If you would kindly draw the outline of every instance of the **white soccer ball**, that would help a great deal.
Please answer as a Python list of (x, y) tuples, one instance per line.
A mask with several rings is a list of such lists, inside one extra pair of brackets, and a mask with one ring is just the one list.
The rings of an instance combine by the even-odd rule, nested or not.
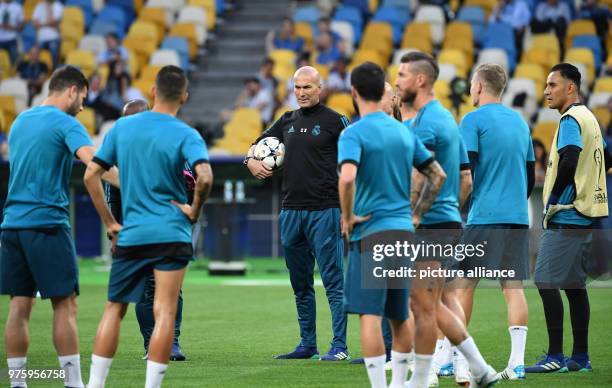
[(283, 143), (279, 139), (275, 137), (266, 137), (259, 141), (255, 147), (254, 152), (254, 158), (257, 160), (261, 160), (267, 166), (273, 169), (279, 168), (283, 163), (284, 156), (285, 152), (285, 148)]

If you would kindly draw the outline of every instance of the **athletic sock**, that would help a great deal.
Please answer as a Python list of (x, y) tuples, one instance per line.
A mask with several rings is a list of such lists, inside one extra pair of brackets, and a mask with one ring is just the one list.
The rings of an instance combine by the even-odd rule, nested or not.
[(410, 386), (415, 387), (427, 387), (429, 384), (429, 374), (432, 362), (433, 356), (429, 355), (415, 354), (414, 370), (410, 380)]
[(449, 340), (445, 337), (443, 340), (438, 339), (436, 343), (436, 349), (433, 356), (433, 364), (441, 367), (453, 360), (452, 359), (451, 356), (452, 355), (451, 350), (451, 345)]
[(548, 354), (563, 354), (563, 320), (564, 310), (560, 292), (558, 289), (538, 289), (539, 293), (542, 299), (545, 317), (549, 340)]
[[(27, 357), (14, 357), (12, 358), (7, 358), (7, 365), (9, 369), (16, 370), (25, 370), (26, 365), (27, 361)], [(19, 377), (17, 378), (10, 378), (10, 387), (27, 387), (26, 379)]]
[(104, 388), (105, 381), (109, 372), (110, 367), (113, 359), (109, 358), (102, 357), (92, 354), (92, 364), (91, 362), (89, 381), (86, 388)]
[(508, 367), (514, 368), (520, 365), (524, 365), (524, 359), (525, 349), (527, 334), (528, 329), (527, 326), (510, 326), (508, 329), (510, 334), (511, 340), (511, 354), (508, 363)]
[(462, 344), (457, 345), (457, 349), (461, 352), (468, 362), (472, 376), (477, 377), (483, 376), (487, 371), (487, 364), (477, 347), (472, 337), (470, 336), (461, 343)]
[(64, 371), (65, 375), (64, 380), (64, 384), (66, 387), (77, 388), (84, 388), (84, 386), (81, 375), (80, 358), (80, 354), (76, 354), (72, 355), (64, 356), (59, 356), (58, 358), (61, 369)]
[[(387, 387), (385, 370), (384, 365), (385, 367), (386, 356), (384, 353), (383, 355), (372, 357), (364, 357), (364, 361), (367, 372), (370, 382), (372, 388), (385, 388)], [(394, 360), (392, 357), (392, 363)]]
[(145, 388), (157, 388), (161, 387), (162, 382), (169, 364), (163, 364), (152, 361), (147, 361), (146, 376)]
[(569, 302), (573, 336), (574, 341), (572, 354), (577, 354), (588, 353), (588, 331), (590, 316), (590, 307), (587, 290), (585, 289), (566, 289), (565, 292)]
[(392, 351), (391, 353), (392, 373), (392, 377), (391, 381), (390, 388), (403, 388), (406, 380), (407, 380), (408, 369), (411, 353), (403, 353)]

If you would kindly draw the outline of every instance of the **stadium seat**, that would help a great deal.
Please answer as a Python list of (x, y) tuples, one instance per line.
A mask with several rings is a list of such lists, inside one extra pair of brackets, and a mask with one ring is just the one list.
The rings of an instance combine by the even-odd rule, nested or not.
[(157, 47), (162, 39), (158, 34), (158, 28), (154, 23), (146, 21), (138, 21), (138, 20), (131, 24), (127, 37), (140, 40), (140, 41), (147, 42), (152, 41)]
[(273, 121), (274, 121), (278, 120), (283, 114), (289, 111), (292, 111), (293, 109), (292, 107), (288, 106), (281, 106), (275, 110)]
[(446, 81), (438, 79), (434, 84), (434, 93), (435, 97), (441, 100), (445, 99), (448, 100), (451, 91), (450, 88), (450, 83)]
[[(465, 115), (475, 110), (476, 110), (476, 108), (472, 103), (468, 102), (462, 102), (459, 107), (459, 111), (456, 117), (456, 121), (459, 122), (462, 120)], [(454, 113), (454, 109), (448, 109), (450, 110)]]
[(95, 112), (92, 108), (84, 107), (82, 111), (78, 113), (76, 117), (86, 128), (88, 133), (91, 137), (95, 136), (96, 130), (96, 121)]
[(51, 54), (49, 50), (44, 49), (39, 51), (39, 61), (43, 63), (47, 66), (47, 73), (50, 74), (53, 70), (53, 59)]
[(181, 37), (166, 37), (162, 43), (161, 49), (170, 49), (175, 50), (178, 54), (180, 58), (181, 62), (181, 66), (184, 70), (189, 68), (189, 49), (187, 40)]
[(133, 79), (137, 77), (139, 75), (141, 67), (138, 57), (135, 53), (128, 49), (128, 70)]
[(341, 110), (347, 113), (346, 115), (349, 119), (356, 114), (354, 107), (353, 102), (352, 96), (348, 93), (334, 93), (329, 96), (327, 102), (327, 106), (332, 109), (337, 110)]
[(467, 68), (471, 68), (474, 62), (474, 48), (473, 41), (465, 37), (458, 35), (451, 37), (451, 35), (447, 34), (442, 48), (446, 50), (451, 49), (458, 50), (464, 53), (466, 62)]
[(158, 65), (148, 65), (144, 67), (143, 66), (139, 79), (142, 80), (150, 81), (154, 82), (156, 78), (158, 73), (161, 69), (164, 66)]
[(479, 54), (477, 60), (476, 67), (482, 64), (487, 63), (495, 63), (501, 65), (509, 74), (509, 67), (507, 55), (506, 51), (502, 49), (496, 48), (491, 48), (489, 49), (482, 49)]
[(89, 34), (96, 35), (105, 36), (109, 33), (116, 33), (119, 39), (123, 39), (125, 32), (116, 25), (107, 21), (98, 20), (96, 19), (93, 24), (89, 31)]
[(571, 44), (574, 38), (579, 35), (597, 35), (596, 28), (594, 22), (590, 20), (581, 19), (572, 21), (568, 26), (565, 38), (565, 47), (571, 47)]
[(601, 106), (607, 106), (608, 102), (612, 96), (612, 92), (608, 91), (608, 92), (604, 91), (602, 92), (594, 92), (589, 96), (588, 103), (588, 107), (591, 109)]
[(291, 50), (272, 50), (268, 55), (274, 62), (274, 67), (273, 71), (275, 76), (279, 77), (280, 79), (285, 80), (293, 75), (295, 69), (296, 53)]
[(461, 38), (473, 42), (474, 38), (473, 29), (471, 24), (467, 22), (463, 21), (453, 21), (447, 26), (445, 38), (445, 42), (450, 38)]
[(439, 66), (439, 74), (438, 79), (443, 80), (450, 82), (455, 78), (458, 76), (457, 69), (453, 64), (444, 63), (440, 63)]
[(483, 10), (485, 14), (485, 18), (488, 19), (491, 14), (493, 9), (497, 6), (497, 0), (465, 0), (465, 1), (463, 5), (467, 7), (481, 7)]
[(521, 63), (535, 64), (541, 67), (542, 71), (547, 75), (549, 71), (559, 60), (554, 60), (554, 57), (552, 57), (550, 52), (544, 51), (538, 48), (531, 48), (525, 51), (524, 51), (521, 57)]
[(142, 40), (138, 38), (128, 36), (124, 39), (122, 44), (125, 48), (129, 50), (135, 55), (138, 60), (138, 67), (141, 68), (149, 62), (150, 57), (157, 49), (157, 45), (151, 40)]
[(421, 5), (417, 10), (414, 20), (420, 22), (428, 22), (431, 26), (431, 34), (432, 40), (434, 44), (441, 44), (444, 38), (445, 29), (446, 23), (444, 12), (439, 6), (433, 5)]
[(398, 63), (394, 63), (390, 65), (389, 65), (386, 70), (387, 80), (395, 89), (396, 82), (398, 75), (400, 64)]
[(401, 44), (401, 48), (411, 48), (431, 54), (433, 46), (432, 29), (430, 23), (414, 22), (411, 23), (405, 28)]
[(28, 95), (27, 82), (19, 78), (15, 77), (16, 78), (10, 78), (0, 81), (0, 95), (13, 96), (16, 113), (20, 113), (27, 108), (28, 99)]
[(97, 14), (96, 20), (103, 21), (116, 25), (118, 29), (123, 32), (127, 30), (128, 23), (125, 12), (122, 8), (115, 6), (111, 5), (107, 5)]
[(607, 76), (609, 77), (598, 78), (595, 83), (593, 90), (594, 93), (598, 93), (603, 92), (608, 93), (612, 93), (612, 76)]
[(314, 63), (310, 65), (315, 68), (319, 73), (319, 74), (323, 81), (327, 81), (330, 71), (330, 66), (318, 64), (319, 63)]
[(475, 42), (480, 45), (483, 41), (485, 37), (486, 23), (486, 19), (484, 11), (481, 7), (475, 7), (463, 6), (459, 11), (456, 20), (468, 22), (472, 27), (473, 34)]
[(214, 0), (189, 0), (188, 6), (194, 6), (202, 8), (206, 11), (206, 15), (207, 29), (209, 31), (213, 30), (216, 26), (216, 21), (217, 9), (216, 4)]
[(540, 65), (529, 63), (519, 63), (515, 71), (514, 76), (518, 78), (524, 78), (533, 80), (535, 85), (536, 91), (536, 97), (538, 101), (541, 101), (543, 96), (543, 91), (545, 87), (546, 81), (546, 76), (543, 71)]
[(370, 8), (370, 4), (371, 0), (343, 0), (342, 3), (345, 6), (349, 6), (358, 9), (364, 17), (364, 18), (368, 16), (371, 10)]
[(319, 9), (315, 6), (303, 6), (305, 7), (300, 7), (295, 10), (293, 14), (293, 18), (294, 22), (304, 22), (308, 23), (312, 25), (316, 25), (321, 16)]
[(132, 86), (140, 91), (144, 97), (149, 101), (147, 102), (153, 102), (153, 99), (152, 88), (155, 84), (155, 83), (154, 79), (153, 81), (146, 79), (136, 79), (136, 80), (132, 82)]
[(105, 51), (107, 46), (106, 41), (103, 36), (97, 35), (86, 35), (81, 38), (78, 48), (80, 50), (85, 50), (93, 52), (97, 56), (101, 52)]
[(345, 21), (339, 21), (333, 20), (330, 26), (331, 30), (335, 32), (340, 35), (344, 43), (345, 49), (346, 50), (345, 54), (349, 57), (353, 55), (355, 41), (353, 28), (351, 24)]
[(401, 62), (401, 58), (407, 53), (415, 51), (417, 49), (409, 48), (400, 48), (395, 51), (393, 55), (392, 64), (398, 64)]
[(180, 58), (177, 52), (173, 50), (169, 49), (161, 49), (154, 52), (151, 56), (149, 62), (150, 65), (161, 66), (172, 65), (176, 66), (181, 67), (181, 63)]
[(247, 127), (254, 128), (257, 135), (261, 133), (263, 129), (262, 126), (262, 120), (260, 111), (254, 108), (246, 108), (238, 108), (233, 111), (232, 116), (230, 120), (241, 124)]
[(197, 41), (197, 35), (196, 28), (193, 24), (189, 23), (176, 23), (170, 30), (169, 36), (176, 36), (185, 38), (189, 45), (190, 60), (196, 57), (198, 48)]
[(538, 111), (536, 119), (536, 123), (551, 122), (557, 124), (558, 124), (561, 117), (560, 113), (555, 109), (551, 109), (547, 107), (541, 107)]
[(61, 40), (62, 40), (60, 48), (60, 57), (65, 58), (69, 52), (73, 51), (77, 48), (80, 41), (83, 36), (83, 31), (81, 28), (71, 24), (61, 24), (60, 27)]
[(455, 66), (458, 75), (462, 77), (467, 77), (469, 68), (468, 69), (467, 61), (463, 52), (458, 50), (452, 49), (444, 49), (440, 51), (437, 59), (439, 63), (445, 63), (450, 64)]
[(147, 7), (152, 7), (165, 9), (167, 25), (169, 28), (173, 24), (175, 19), (175, 15), (179, 12), (181, 7), (184, 6), (184, 0), (148, 0), (146, 4)]
[(358, 65), (367, 61), (375, 63), (382, 67), (383, 69), (387, 67), (388, 63), (387, 59), (382, 58), (378, 51), (370, 50), (358, 49), (354, 54), (350, 65), (349, 66), (349, 70), (351, 70)]
[(383, 0), (381, 7), (385, 8), (388, 7), (402, 8), (409, 12), (411, 10), (409, 2), (405, 0)]
[(497, 22), (493, 23), (490, 23), (485, 31), (486, 37), (483, 44), (483, 48), (487, 49), (494, 48), (500, 48), (506, 51), (508, 60), (509, 72), (513, 72), (516, 65), (516, 51), (514, 31), (513, 32), (512, 26), (502, 22)]
[(159, 38), (165, 36), (166, 29), (174, 20), (167, 20), (166, 13), (163, 8), (155, 7), (143, 7), (139, 13), (137, 21), (145, 21), (153, 23), (157, 28)]
[(373, 50), (379, 52), (383, 58), (388, 58), (393, 50), (393, 34), (391, 26), (384, 22), (371, 22), (366, 26), (360, 46), (360, 49)]
[(96, 68), (96, 59), (93, 52), (84, 50), (76, 50), (69, 52), (66, 58), (65, 63), (80, 68), (83, 73), (85, 77), (89, 78)]
[(8, 52), (6, 50), (0, 49), (0, 80), (5, 78), (9, 78), (12, 77), (13, 73), (13, 69)]
[[(502, 101), (507, 106), (512, 107), (520, 112), (525, 120), (529, 122), (532, 116), (536, 113), (538, 108), (536, 86), (532, 79), (524, 78), (518, 78), (514, 77), (508, 82)], [(524, 95), (527, 97), (522, 101), (522, 106), (518, 106), (514, 104), (515, 100), (519, 95)]]
[(23, 4), (23, 11), (24, 21), (28, 22), (32, 20), (33, 13), (36, 6), (40, 0), (26, 0), (22, 2)]
[(532, 140), (539, 140), (543, 144), (548, 154), (550, 151), (556, 130), (557, 130), (558, 122), (546, 121), (537, 123), (532, 132)]
[(0, 94), (0, 111), (2, 111), (5, 123), (6, 132), (8, 135), (10, 127), (15, 119), (18, 113), (16, 101), (13, 96)]
[(77, 7), (81, 9), (84, 17), (85, 25), (89, 26), (93, 20), (94, 10), (93, 5), (91, 0), (67, 0), (65, 4), (66, 7), (71, 6)]
[(569, 63), (576, 64), (578, 63), (582, 64), (586, 67), (587, 75), (586, 84), (591, 84), (595, 78), (595, 65), (593, 52), (587, 48), (572, 48), (566, 51), (564, 60)]
[(339, 6), (336, 11), (334, 15), (333, 20), (340, 21), (345, 21), (351, 24), (353, 31), (354, 41), (358, 43), (361, 39), (362, 31), (364, 23), (362, 14), (361, 14), (360, 10), (354, 7), (346, 6)]
[(74, 6), (65, 6), (64, 9), (62, 19), (60, 23), (60, 26), (64, 24), (69, 24), (76, 28), (78, 28), (81, 32), (81, 34), (84, 34), (85, 28), (85, 19), (83, 10), (81, 8)]
[(610, 122), (610, 112), (607, 106), (600, 106), (592, 109), (593, 113), (597, 119), (600, 125), (601, 131), (605, 131), (608, 126)]
[(304, 40), (304, 44), (307, 49), (311, 50), (313, 47), (313, 28), (311, 23), (307, 22), (296, 22), (295, 25), (295, 32), (296, 36), (300, 37)]
[(207, 36), (207, 15), (206, 10), (196, 6), (188, 6), (181, 9), (177, 21), (179, 23), (193, 23), (196, 27), (198, 45), (202, 45), (205, 43)]
[(402, 37), (402, 33), (405, 27), (410, 21), (410, 14), (406, 8), (406, 10), (402, 8), (394, 7), (383, 6), (377, 10), (371, 21), (386, 22), (391, 25), (393, 32), (393, 41), (394, 45), (399, 44)]
[(600, 40), (598, 36), (594, 35), (578, 35), (573, 38), (572, 44), (572, 48), (586, 48), (590, 49), (593, 53), (595, 64), (595, 73), (598, 74), (601, 68), (602, 62), (602, 57), (603, 53)]

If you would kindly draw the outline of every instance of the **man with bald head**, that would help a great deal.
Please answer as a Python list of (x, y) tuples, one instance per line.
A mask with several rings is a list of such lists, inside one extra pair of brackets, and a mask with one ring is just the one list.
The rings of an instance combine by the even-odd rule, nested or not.
[(346, 314), (343, 308), (343, 243), (340, 230), (340, 218), (337, 169), (337, 144), (340, 133), (348, 124), (348, 119), (320, 103), (321, 79), (317, 70), (309, 66), (298, 68), (294, 76), (294, 93), (300, 108), (286, 113), (282, 116), (254, 142), (244, 162), (256, 179), (266, 179), (272, 175), (272, 170), (252, 157), (255, 143), (266, 137), (275, 137), (285, 144), (286, 153), (284, 161), (282, 190), (284, 194), (280, 216), (281, 240), (285, 254), (285, 258), (296, 300), (301, 341), (294, 351), (275, 357), (281, 359), (298, 359), (319, 358), (316, 339), (316, 313), (314, 283), (314, 263), (317, 262), (332, 314), (333, 338), (329, 352), (320, 359), (330, 361), (349, 359), (346, 343)]

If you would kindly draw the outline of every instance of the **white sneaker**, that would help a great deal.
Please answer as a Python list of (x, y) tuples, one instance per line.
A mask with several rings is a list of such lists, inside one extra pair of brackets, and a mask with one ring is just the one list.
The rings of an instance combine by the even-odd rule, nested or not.
[(483, 376), (477, 377), (471, 377), (470, 382), (469, 388), (486, 388), (494, 386), (499, 380), (497, 372), (488, 364), (487, 370)]
[(386, 362), (384, 367), (385, 371), (391, 371), (392, 369), (392, 363), (393, 362), (390, 361)]
[(524, 365), (519, 365), (515, 367), (507, 366), (502, 372), (498, 373), (498, 378), (501, 380), (523, 380), (526, 378), (525, 373), (525, 369)]
[(460, 356), (461, 357), (455, 357), (453, 364), (453, 368), (455, 377), (455, 380), (458, 385), (467, 386), (470, 382), (470, 376), (469, 365), (467, 361), (464, 357)]
[(438, 387), (439, 385), (439, 380), (436, 372), (433, 367), (431, 368), (430, 368), (428, 384), (429, 384), (429, 387)]

